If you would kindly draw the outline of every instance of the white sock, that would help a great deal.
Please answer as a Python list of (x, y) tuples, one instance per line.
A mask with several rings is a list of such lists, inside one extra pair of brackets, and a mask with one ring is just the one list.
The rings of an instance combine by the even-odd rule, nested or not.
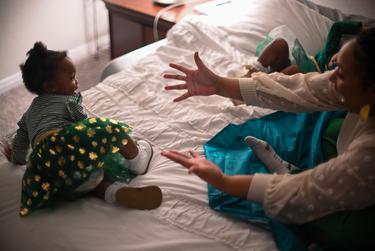
[(118, 182), (114, 182), (114, 183), (108, 186), (105, 192), (104, 200), (109, 203), (113, 204), (116, 203), (116, 198), (115, 196), (117, 191), (121, 188), (127, 186), (126, 184)]
[(259, 61), (254, 61), (253, 64), (254, 67), (258, 70), (262, 72), (269, 73), (271, 72), (270, 66), (266, 67), (262, 65)]
[(280, 157), (268, 143), (264, 141), (251, 136), (246, 136), (245, 140), (249, 147), (251, 148), (258, 159), (265, 164), (266, 167), (273, 173), (283, 174), (284, 173), (289, 173), (291, 169), (295, 169), (296, 167), (280, 158)]
[(139, 140), (138, 142), (137, 140), (138, 151), (139, 151), (135, 158), (131, 159), (126, 159), (127, 164), (128, 162), (129, 170), (132, 172), (136, 174), (142, 174), (146, 173), (153, 154), (153, 151), (152, 147), (147, 141)]

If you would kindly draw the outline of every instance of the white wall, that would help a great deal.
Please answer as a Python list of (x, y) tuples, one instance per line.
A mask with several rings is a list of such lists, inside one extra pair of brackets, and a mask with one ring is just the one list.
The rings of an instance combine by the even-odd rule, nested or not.
[(26, 59), (26, 53), (33, 45), (35, 41), (43, 41), (49, 49), (58, 50), (69, 50), (72, 58), (77, 60), (84, 54), (95, 52), (94, 40), (95, 36), (93, 25), (93, 9), (96, 8), (98, 33), (101, 40), (102, 46), (109, 46), (108, 32), (109, 34), (107, 11), (104, 4), (101, 0), (0, 0), (0, 7), (0, 90), (2, 84), (11, 82), (13, 77), (15, 81), (19, 76), (19, 64)]

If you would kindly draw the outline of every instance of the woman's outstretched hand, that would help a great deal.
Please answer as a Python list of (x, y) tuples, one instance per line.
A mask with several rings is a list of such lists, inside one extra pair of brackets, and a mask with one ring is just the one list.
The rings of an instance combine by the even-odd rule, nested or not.
[(246, 198), (252, 181), (252, 175), (237, 175), (229, 176), (224, 174), (218, 166), (213, 163), (202, 156), (198, 156), (194, 151), (190, 151), (190, 156), (183, 154), (179, 152), (170, 150), (171, 151), (162, 151), (161, 155), (166, 157), (178, 163), (187, 168), (189, 173), (194, 173), (203, 180), (217, 188), (225, 193), (242, 198)]
[(189, 174), (192, 173), (196, 174), (200, 178), (208, 183), (213, 185), (217, 187), (221, 187), (223, 183), (224, 179), (224, 175), (218, 166), (217, 166), (202, 156), (198, 156), (195, 152), (191, 151), (190, 152), (191, 157), (176, 151), (171, 150), (169, 151), (164, 151), (160, 154), (180, 164), (188, 169)]
[(198, 69), (189, 69), (181, 65), (171, 63), (170, 66), (171, 67), (185, 74), (186, 75), (174, 74), (165, 74), (163, 78), (170, 79), (174, 79), (184, 81), (186, 82), (182, 84), (170, 85), (165, 87), (166, 90), (188, 90), (184, 94), (174, 99), (175, 103), (176, 102), (183, 100), (192, 96), (207, 96), (217, 94), (218, 88), (218, 81), (220, 77), (206, 67), (200, 58), (197, 51), (194, 53), (194, 59)]

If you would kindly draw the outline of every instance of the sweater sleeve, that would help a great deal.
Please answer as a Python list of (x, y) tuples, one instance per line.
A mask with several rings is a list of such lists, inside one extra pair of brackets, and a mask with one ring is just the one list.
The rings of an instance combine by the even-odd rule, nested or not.
[(260, 174), (254, 176), (248, 195), (248, 199), (254, 199), (263, 204), (264, 209), (268, 215), (285, 223), (304, 223), (335, 212), (345, 210), (356, 210), (365, 208), (375, 204), (375, 175), (373, 169), (373, 164), (375, 160), (373, 154), (375, 147), (373, 141), (375, 136), (364, 135), (364, 137), (355, 140), (344, 153), (312, 169), (293, 175), (288, 174), (282, 175), (270, 175)]
[(332, 73), (331, 71), (322, 74), (318, 73), (296, 74), (291, 76), (280, 73), (267, 74), (263, 73), (255, 73), (252, 78), (239, 78), (240, 91), (244, 101), (249, 105), (253, 105), (278, 110), (289, 112), (301, 112), (330, 111), (343, 109), (341, 102), (340, 103), (341, 95), (335, 89), (333, 83), (328, 80)]
[(30, 145), (25, 119), (25, 115), (23, 115), (21, 119), (18, 123), (19, 128), (18, 128), (15, 136), (12, 142), (12, 151), (11, 162), (15, 164), (21, 165), (26, 163), (26, 158)]

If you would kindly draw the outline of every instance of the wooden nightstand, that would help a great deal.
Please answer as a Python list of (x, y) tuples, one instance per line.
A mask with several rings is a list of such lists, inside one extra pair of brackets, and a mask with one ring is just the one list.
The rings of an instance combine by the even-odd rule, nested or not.
[[(153, 25), (154, 19), (157, 14), (163, 7), (158, 5), (153, 4), (153, 0), (103, 0), (109, 13), (109, 17), (111, 52), (111, 57), (112, 59), (131, 51), (151, 43), (154, 42), (153, 33)], [(159, 19), (158, 28), (159, 39), (164, 38), (168, 30), (185, 15), (194, 13), (193, 6), (207, 1), (209, 0), (201, 0), (191, 4), (186, 4), (168, 11)]]

